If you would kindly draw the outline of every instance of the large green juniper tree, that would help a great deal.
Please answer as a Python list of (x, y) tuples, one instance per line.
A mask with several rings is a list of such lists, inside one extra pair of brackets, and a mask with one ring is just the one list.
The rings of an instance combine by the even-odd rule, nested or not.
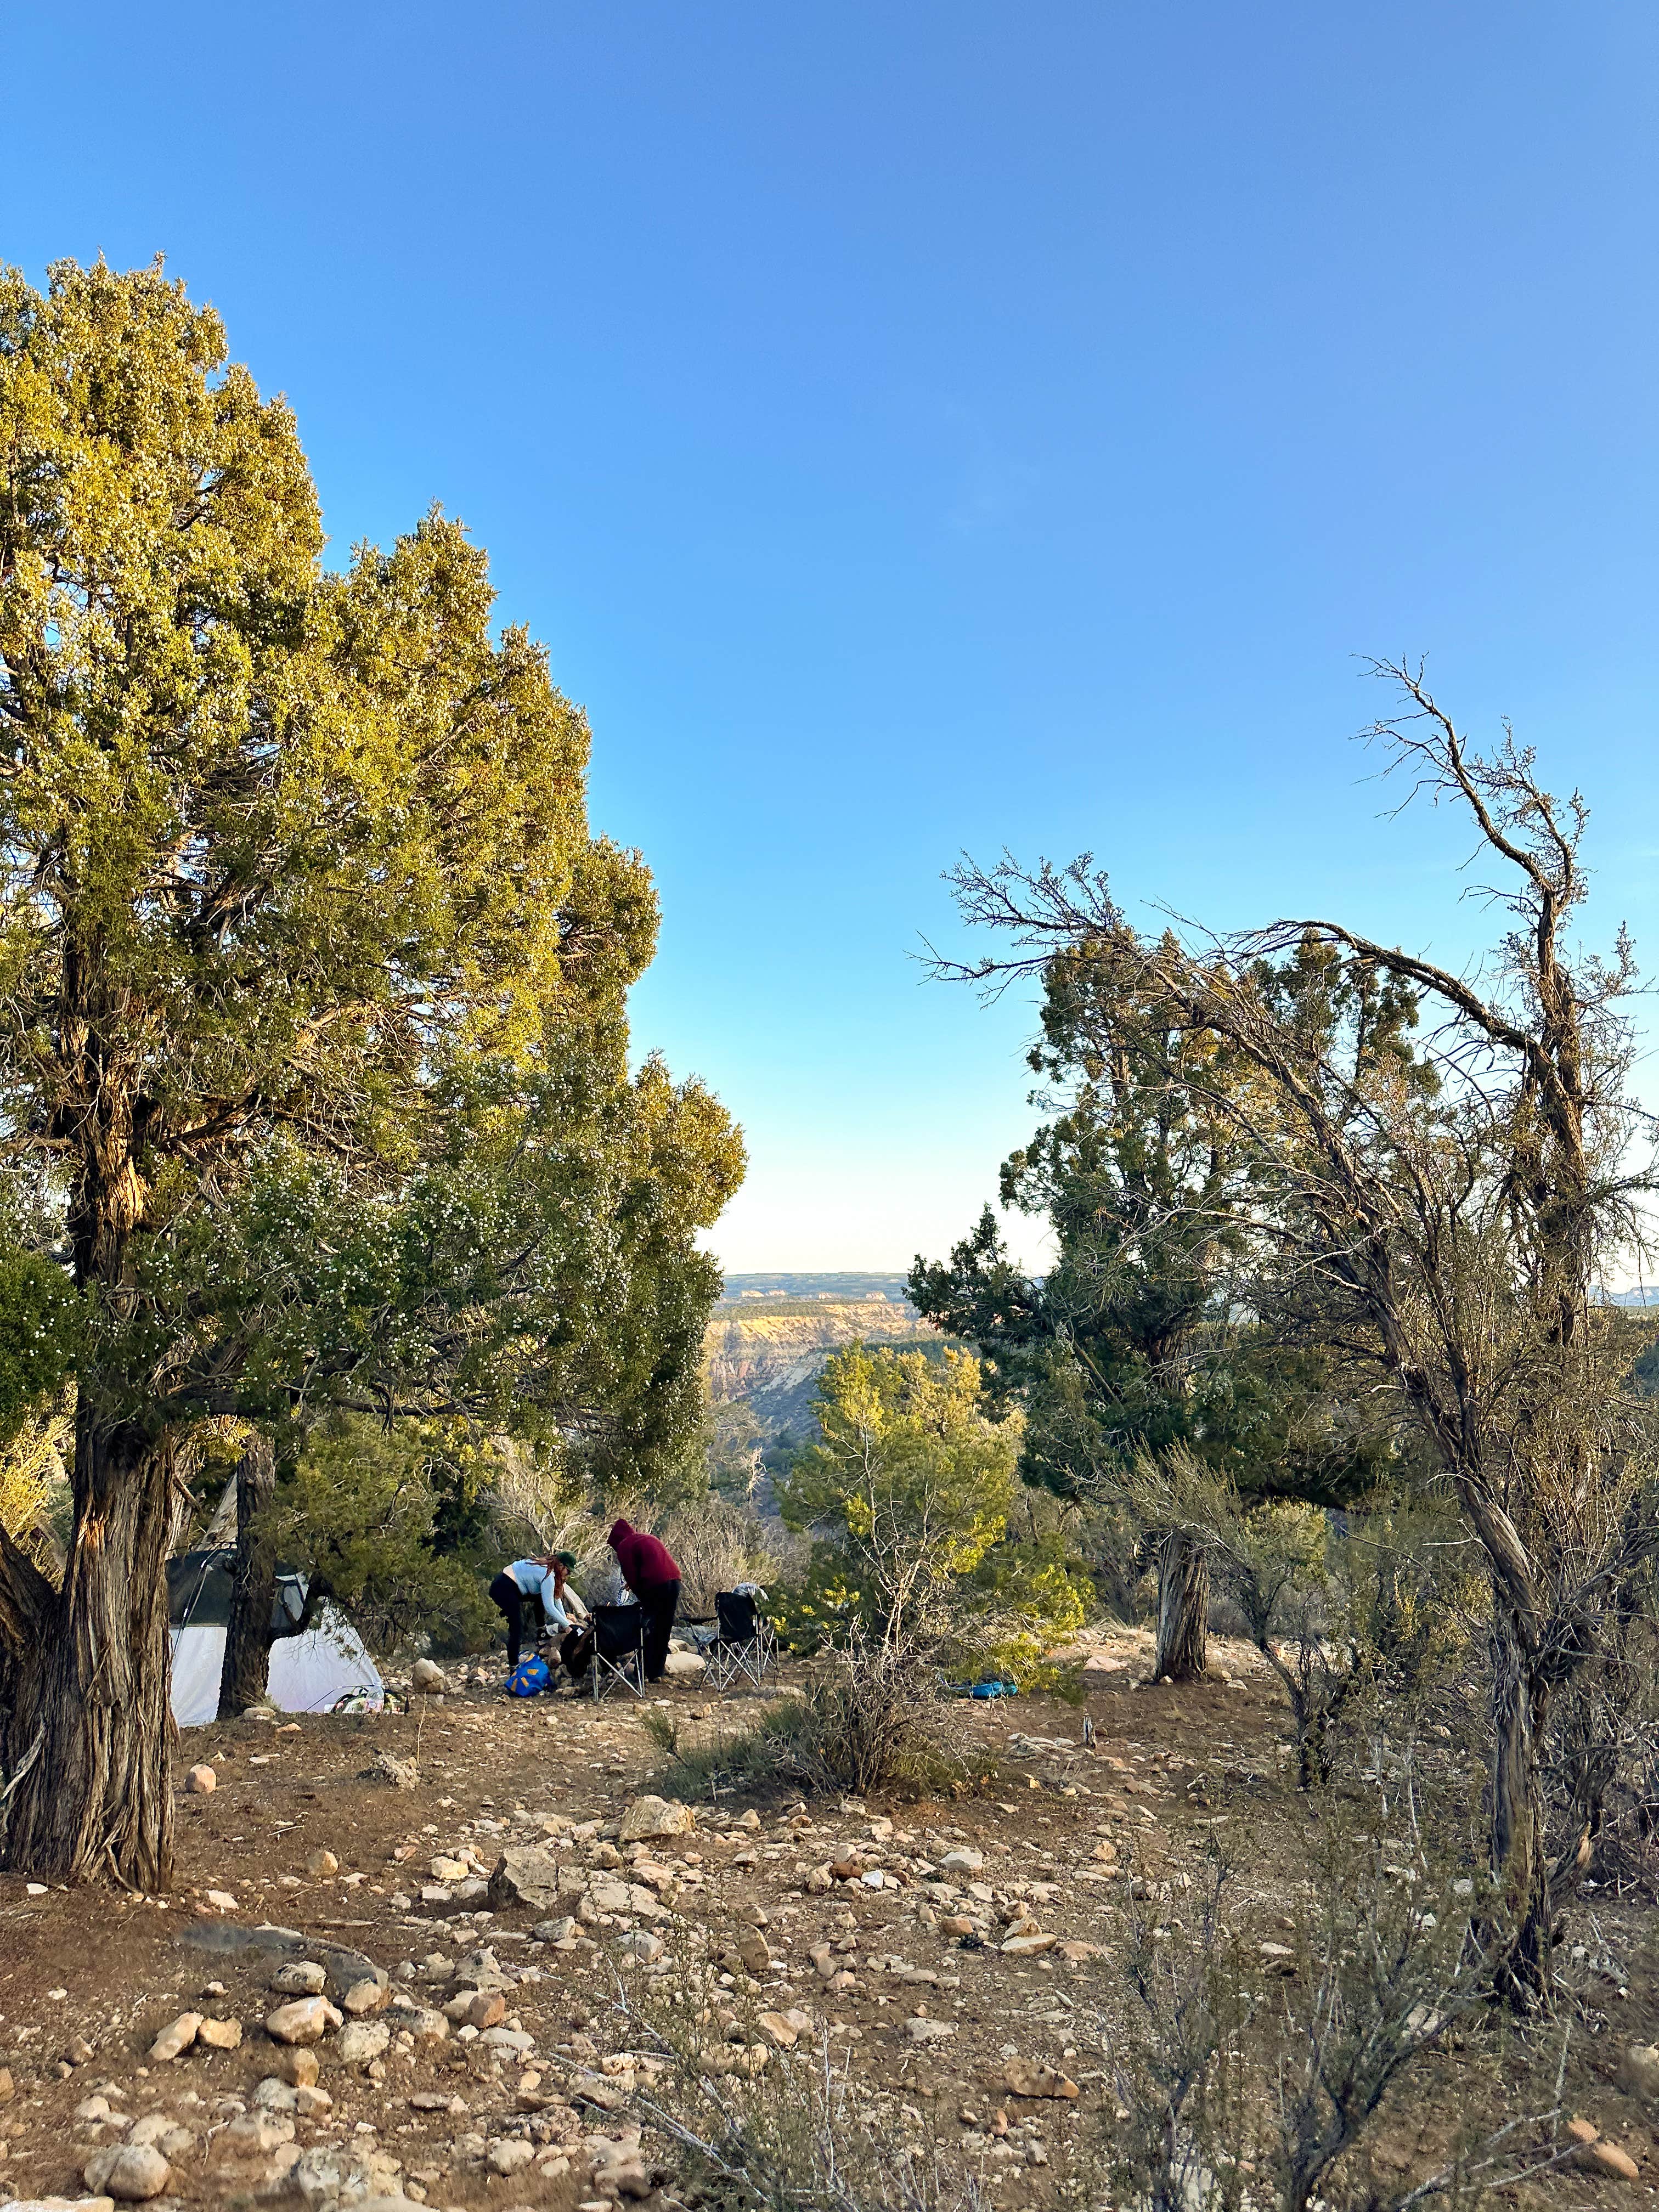
[[(160, 275), (58, 264), (43, 295), (14, 271), (0, 276), (0, 1132), (17, 1173), (56, 1209), (77, 1322), (73, 1537), (61, 1590), (0, 1546), (0, 1801), (8, 1863), (159, 1887), (170, 1871), (165, 1564), (193, 1426), (204, 1414), (380, 1364), (407, 1381), (424, 1312), (396, 1261), (386, 1260), (390, 1320), (363, 1291), (424, 1170), (444, 1165), (446, 1091), (490, 1066), (533, 1072), (554, 1037), (617, 1034), (620, 989), (648, 956), (655, 909), (643, 864), (590, 837), (583, 805), (588, 732), (522, 630), (495, 635), (486, 564), (459, 526), (434, 514), (386, 553), (361, 548), (343, 574), (325, 568), (319, 507), (290, 412), (228, 360), (220, 322)], [(343, 1248), (336, 1280), (326, 1235), (298, 1261), (319, 1188), (331, 1189)], [(236, 1272), (263, 1243), (296, 1261), (289, 1281)], [(439, 1344), (432, 1388), (467, 1354)]]
[[(1051, 1116), (1000, 1170), (1001, 1202), (1048, 1219), (1054, 1241), (1054, 1261), (1039, 1279), (1010, 1263), (991, 1208), (944, 1264), (916, 1261), (908, 1290), (920, 1311), (981, 1347), (999, 1389), (1026, 1408), (1023, 1468), (1028, 1480), (1095, 1499), (1127, 1500), (1138, 1464), (1183, 1449), (1248, 1495), (1288, 1495), (1334, 1503), (1373, 1480), (1389, 1439), (1347, 1416), (1328, 1359), (1269, 1336), (1246, 1296), (1259, 1159), (1255, 1137), (1233, 1109), (1254, 1080), (1250, 1063), (1224, 1038), (1186, 1024), (1182, 1007), (1147, 979), (1136, 933), (1107, 896), (1089, 937), (1056, 948), (1042, 965), (1042, 1037), (1028, 1056)], [(1263, 988), (1331, 1048), (1345, 1032), (1350, 1057), (1409, 1063), (1410, 996), (1385, 983), (1350, 989), (1316, 946), (1304, 945), (1263, 975)], [(1179, 1681), (1201, 1674), (1206, 1661), (1207, 1547), (1181, 1520), (1154, 1528), (1159, 1593), (1155, 1672)]]

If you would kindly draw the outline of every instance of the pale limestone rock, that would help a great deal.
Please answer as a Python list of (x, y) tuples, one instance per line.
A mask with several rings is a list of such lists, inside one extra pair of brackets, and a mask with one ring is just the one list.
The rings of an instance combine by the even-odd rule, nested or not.
[(118, 2202), (145, 2202), (161, 2195), (171, 2178), (167, 2160), (153, 2146), (121, 2144), (97, 2152), (83, 2168), (83, 2179), (94, 2194), (106, 2195)]
[(558, 1903), (560, 1868), (556, 1856), (542, 1846), (509, 1846), (501, 1852), (490, 1875), (487, 1892), (490, 1907), (498, 1911), (519, 1903), (545, 1912)]
[(176, 2019), (155, 2038), (149, 2054), (150, 2063), (164, 2063), (173, 2062), (197, 2040), (204, 2017), (198, 2013), (187, 2011)]
[(294, 2119), (263, 2109), (233, 2118), (223, 2130), (219, 2139), (228, 2154), (242, 2157), (268, 2154), (293, 2142), (296, 2132)]
[(276, 2042), (304, 2045), (316, 2043), (332, 2027), (340, 2026), (343, 2016), (325, 1997), (313, 1995), (278, 2008), (264, 2018), (265, 2031)]
[(381, 2056), (391, 2045), (392, 2028), (386, 2021), (351, 2021), (342, 2029), (335, 2046), (341, 2062), (348, 2065), (365, 2065)]
[(1079, 2094), (1077, 2085), (1055, 2069), (1040, 2063), (1017, 2057), (1008, 2061), (1004, 2076), (1004, 2084), (1012, 2094), (1024, 2098), (1075, 2100)]
[(270, 1977), (269, 1985), (272, 1990), (281, 1994), (297, 1996), (320, 1995), (325, 1990), (327, 1980), (326, 1971), (321, 1965), (312, 1961), (296, 1961), (282, 1966)]
[(690, 1832), (695, 1827), (696, 1817), (693, 1807), (647, 1794), (635, 1799), (625, 1811), (619, 1830), (619, 1841), (623, 1844), (675, 1837)]

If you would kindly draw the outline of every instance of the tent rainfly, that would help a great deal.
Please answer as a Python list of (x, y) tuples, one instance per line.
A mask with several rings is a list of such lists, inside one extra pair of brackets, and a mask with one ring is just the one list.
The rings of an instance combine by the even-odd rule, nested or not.
[[(309, 1629), (299, 1632), (306, 1587), (303, 1576), (283, 1574), (277, 1578), (269, 1682), (270, 1703), (279, 1710), (297, 1713), (381, 1710), (384, 1698), (383, 1680), (357, 1633), (334, 1603), (325, 1599), (316, 1609)], [(229, 1615), (235, 1554), (230, 1547), (191, 1552), (167, 1562), (172, 1662), (171, 1705), (173, 1719), (180, 1728), (205, 1724), (216, 1717)]]

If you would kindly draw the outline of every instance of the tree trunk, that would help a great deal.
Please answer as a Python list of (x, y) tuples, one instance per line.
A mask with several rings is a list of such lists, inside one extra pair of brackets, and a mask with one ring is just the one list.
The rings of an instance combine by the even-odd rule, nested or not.
[(232, 1597), (218, 1705), (219, 1718), (234, 1717), (248, 1707), (264, 1703), (268, 1695), (273, 1613), (276, 1601), (276, 1565), (273, 1547), (266, 1530), (267, 1508), (274, 1493), (276, 1471), (274, 1443), (267, 1435), (255, 1431), (238, 1462), (236, 1479), (237, 1540)]
[(1201, 1678), (1206, 1666), (1209, 1574), (1207, 1555), (1203, 1547), (1182, 1531), (1170, 1531), (1161, 1540), (1158, 1550), (1158, 1609), (1154, 1678), (1184, 1682)]
[(0, 1863), (40, 1877), (81, 1878), (107, 1872), (137, 1891), (160, 1891), (171, 1878), (173, 1826), (168, 1748), (173, 1732), (169, 1707), (170, 1659), (165, 1565), (176, 1480), (174, 1450), (126, 1424), (102, 1429), (84, 1401), (78, 1418), (75, 1472), (76, 1516), (67, 1571), (45, 1638), (31, 1650), (14, 1650), (9, 1663), (15, 1700), (7, 1735)]
[(1492, 1634), (1494, 1726), (1492, 1855), (1511, 1922), (1511, 1947), (1499, 1978), (1511, 2002), (1527, 2011), (1548, 2005), (1552, 1986), (1552, 1902), (1544, 1834), (1544, 1796), (1538, 1752), (1547, 1704), (1547, 1686), (1538, 1679), (1533, 1659), (1498, 1593)]

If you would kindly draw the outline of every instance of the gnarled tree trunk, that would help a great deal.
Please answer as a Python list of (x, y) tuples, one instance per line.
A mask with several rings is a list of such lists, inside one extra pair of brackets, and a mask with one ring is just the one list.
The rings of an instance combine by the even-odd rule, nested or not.
[(1549, 1694), (1500, 1590), (1495, 1595), (1492, 1648), (1493, 1677), (1492, 1860), (1511, 1922), (1512, 1940), (1501, 1974), (1511, 2001), (1525, 2009), (1547, 2007), (1551, 2001), (1553, 1901), (1544, 1831), (1544, 1791), (1539, 1755)]
[(0, 1850), (4, 1864), (40, 1875), (73, 1879), (106, 1871), (135, 1890), (161, 1890), (171, 1878), (173, 1821), (167, 1747), (172, 1734), (166, 1559), (174, 1517), (175, 1468), (173, 1448), (125, 1425), (102, 1428), (85, 1404), (77, 1417), (74, 1531), (62, 1590), (29, 1586), (10, 1558), (5, 1563), (11, 1595), (3, 1613), (22, 1602), (45, 1613), (45, 1632), (31, 1648), (13, 1644), (7, 1662), (12, 1699), (6, 1731)]
[(1207, 1555), (1202, 1545), (1184, 1531), (1170, 1530), (1163, 1536), (1158, 1546), (1158, 1605), (1154, 1678), (1185, 1681), (1199, 1679), (1206, 1668), (1209, 1572)]
[(274, 1635), (272, 1623), (276, 1599), (276, 1561), (265, 1522), (276, 1482), (275, 1446), (269, 1436), (257, 1431), (250, 1438), (238, 1464), (236, 1476), (237, 1540), (231, 1605), (219, 1696), (218, 1717), (231, 1717), (266, 1699), (269, 1688), (270, 1654)]

